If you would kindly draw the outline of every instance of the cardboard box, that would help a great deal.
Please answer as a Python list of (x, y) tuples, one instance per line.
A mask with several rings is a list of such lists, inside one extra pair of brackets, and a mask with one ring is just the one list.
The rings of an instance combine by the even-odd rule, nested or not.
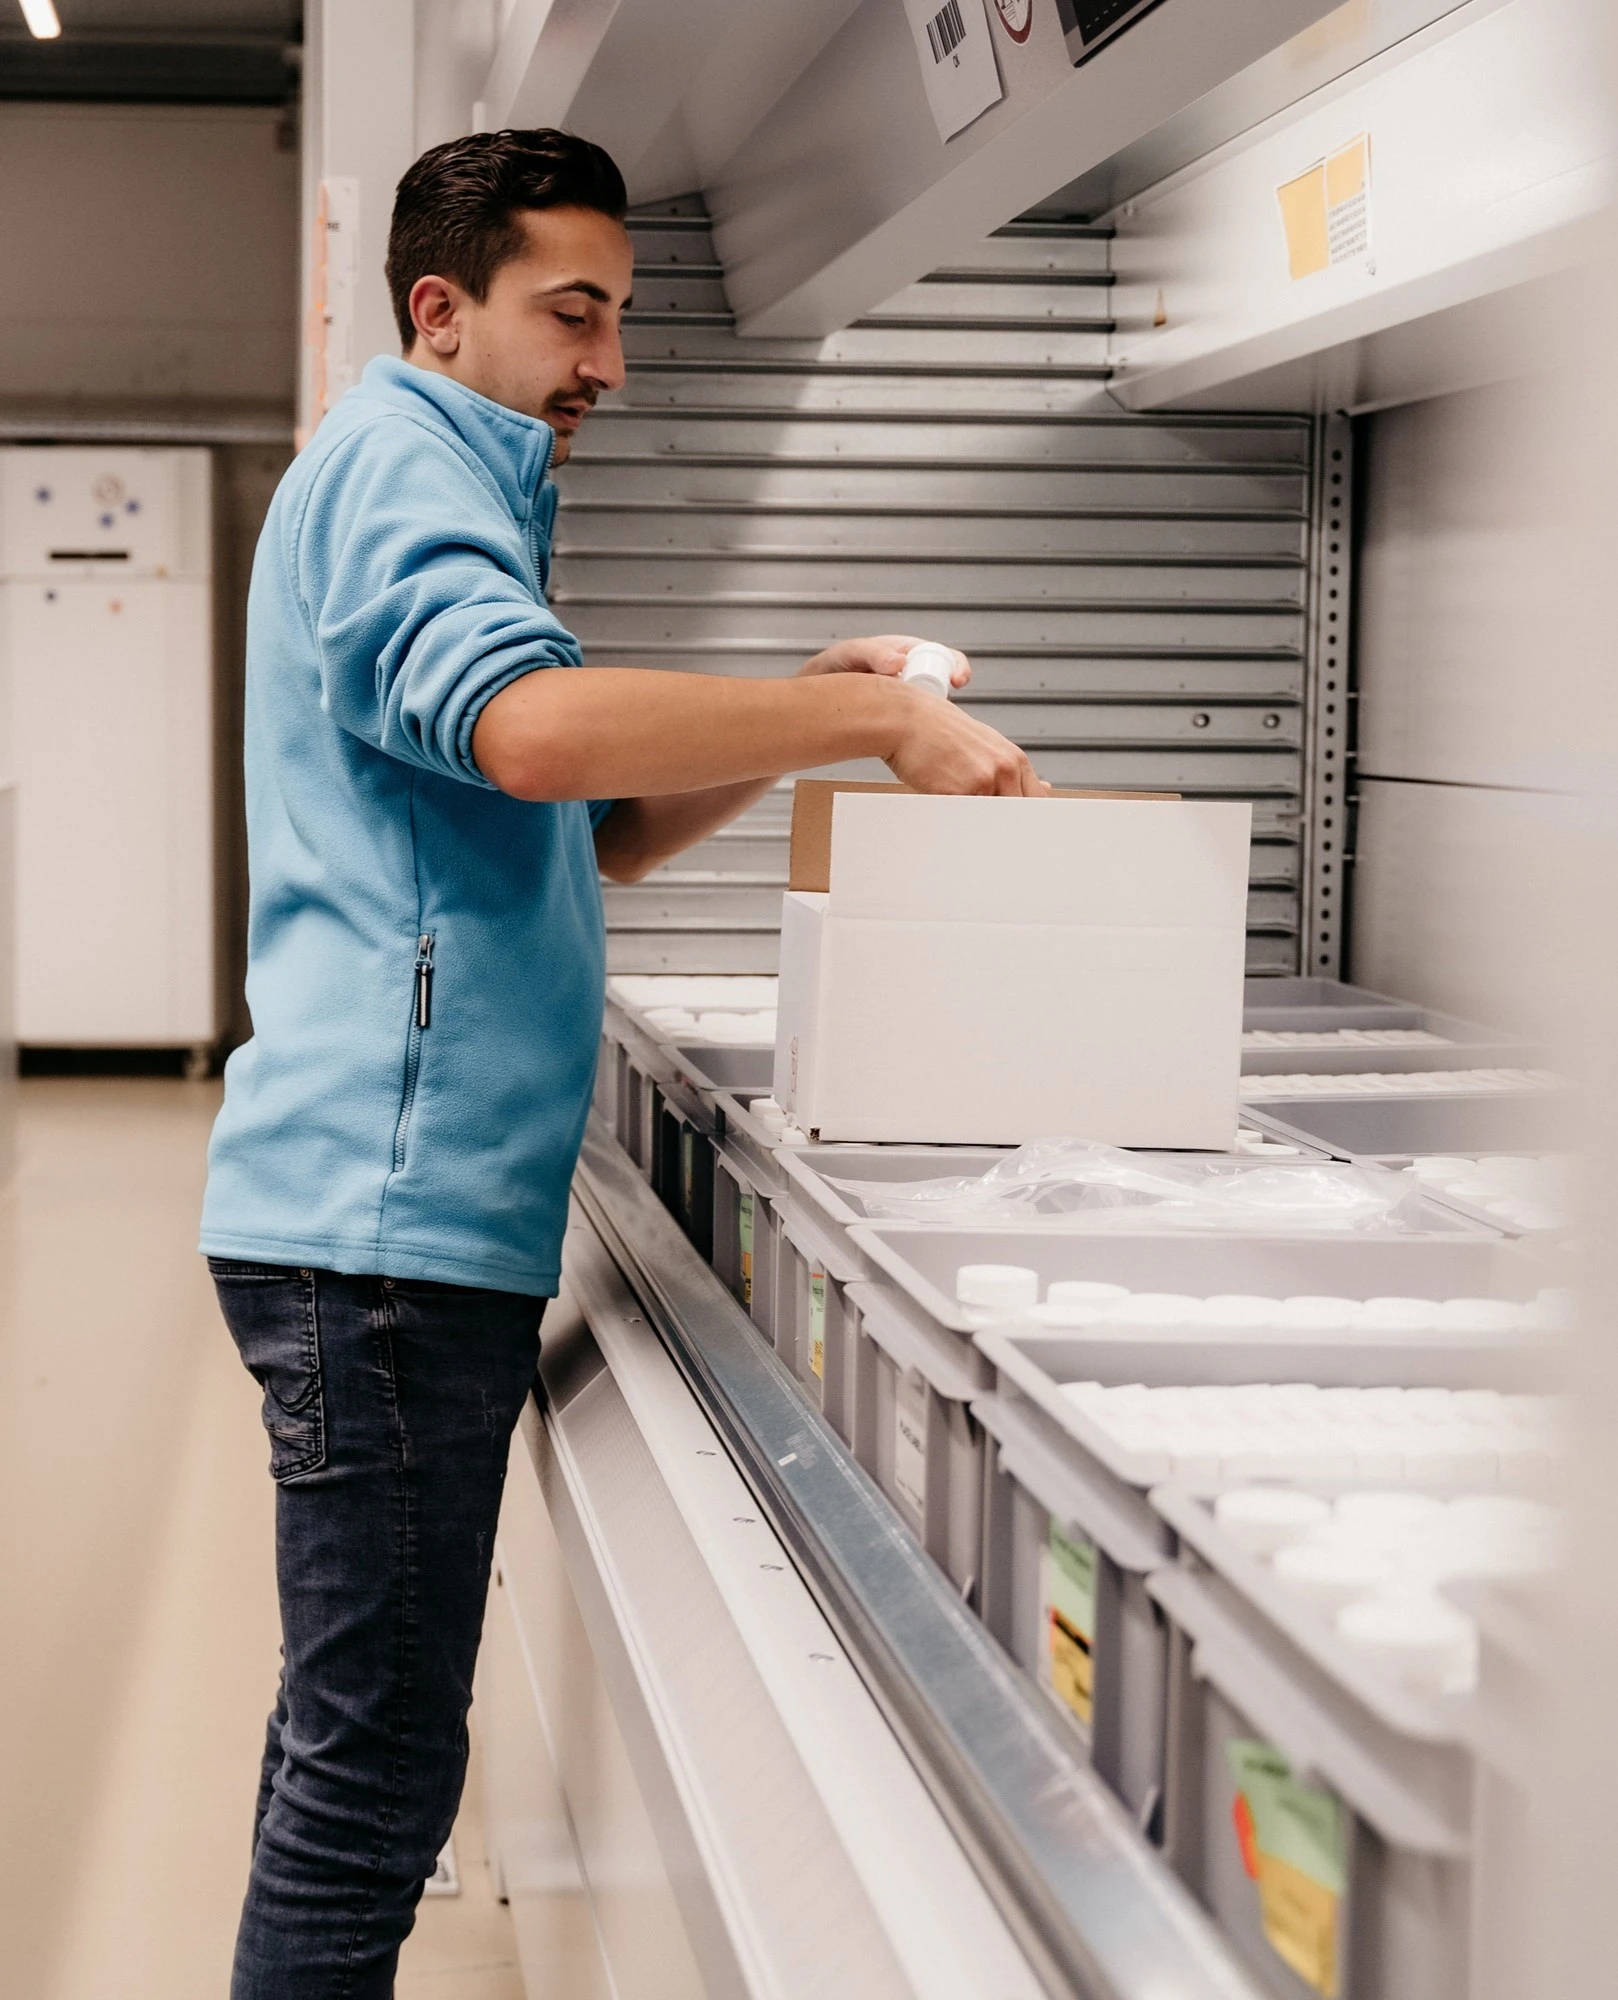
[[(800, 779), (795, 782), (789, 846), (789, 887), (794, 890), (828, 892), (830, 887), (832, 818), (834, 799), (843, 794), (919, 796), (908, 786), (891, 783), (845, 780)], [(1083, 790), (1056, 790), (1050, 796), (1065, 799), (1109, 799), (1178, 800), (1180, 794)]]
[(1237, 1126), (1251, 808), (1245, 804), (1106, 798), (1001, 799), (842, 791), (832, 797), (829, 890), (789, 889), (784, 904), (774, 1095), (797, 1123), (822, 1140), (1005, 1144), (1063, 1135), (1140, 1148), (1228, 1149)]

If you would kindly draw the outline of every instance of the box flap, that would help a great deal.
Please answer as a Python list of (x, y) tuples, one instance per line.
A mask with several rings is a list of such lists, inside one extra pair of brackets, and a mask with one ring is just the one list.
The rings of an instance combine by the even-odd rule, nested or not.
[[(789, 889), (825, 892), (830, 890), (833, 801), (840, 794), (922, 795), (903, 785), (882, 782), (801, 779), (795, 782), (790, 836)], [(1080, 790), (1053, 791), (1053, 799), (1123, 799), (1147, 802), (1177, 802), (1179, 794)]]
[(1252, 807), (1246, 802), (1162, 802), (1110, 797), (1083, 799), (918, 796), (846, 796), (834, 801), (830, 915), (845, 920), (1122, 927), (1227, 927), (1238, 937), (1245, 931)]

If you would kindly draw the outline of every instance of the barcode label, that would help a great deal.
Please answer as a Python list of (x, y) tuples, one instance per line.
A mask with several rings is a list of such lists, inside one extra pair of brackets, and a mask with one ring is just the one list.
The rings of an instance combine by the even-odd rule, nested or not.
[(966, 31), (958, 0), (946, 0), (946, 4), (927, 24), (926, 30), (935, 63), (942, 63), (965, 41)]
[(928, 103), (941, 140), (947, 141), (1004, 98), (988, 16), (985, 10), (986, 0), (903, 0)]

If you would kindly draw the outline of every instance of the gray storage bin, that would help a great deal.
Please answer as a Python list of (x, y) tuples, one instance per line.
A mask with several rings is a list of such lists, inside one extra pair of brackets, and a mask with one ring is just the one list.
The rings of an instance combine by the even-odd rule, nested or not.
[(1509, 1040), (1491, 1031), (1425, 1013), (1417, 1024), (1438, 1033), (1454, 1031), (1450, 1043), (1403, 1046), (1349, 1043), (1331, 1047), (1310, 1046), (1242, 1047), (1241, 1070), (1244, 1075), (1342, 1074), (1379, 1073), (1383, 1075), (1466, 1069), (1535, 1067), (1542, 1061), (1543, 1051), (1531, 1045)]
[(852, 1445), (855, 1431), (855, 1348), (859, 1313), (847, 1295), (850, 1283), (864, 1274), (836, 1238), (787, 1206), (776, 1212), (774, 1345), (844, 1442)]
[(1013, 1395), (976, 1398), (971, 1409), (986, 1433), (980, 1608), (985, 1624), (1021, 1667), (1048, 1693), (1091, 1762), (1151, 1838), (1160, 1832), (1168, 1661), (1166, 1625), (1145, 1587), (1145, 1578), (1170, 1559), (1173, 1539), (1140, 1493), (1126, 1489), (1082, 1456), (1040, 1410)]
[(850, 1143), (783, 1147), (778, 1157), (786, 1182), (784, 1198), (786, 1209), (830, 1237), (861, 1277), (875, 1277), (877, 1269), (852, 1241), (849, 1231), (867, 1220), (856, 1200), (831, 1184), (834, 1179), (869, 1180), (896, 1183), (945, 1177), (981, 1175), (1006, 1155), (1006, 1149), (875, 1146)]
[(924, 1322), (886, 1287), (860, 1281), (847, 1287), (844, 1295), (856, 1314), (849, 1385), (853, 1451), (929, 1554), (974, 1608), (978, 1602), (984, 1467), (983, 1430), (971, 1410), (972, 1401), (993, 1387), (990, 1365), (972, 1346)]
[(1043, 1291), (1054, 1280), (1086, 1279), (1202, 1297), (1235, 1292), (1280, 1297), (1314, 1293), (1362, 1299), (1385, 1295), (1437, 1298), (1491, 1296), (1530, 1298), (1546, 1280), (1524, 1260), (1507, 1256), (1505, 1239), (1446, 1211), (1435, 1211), (1444, 1221), (1432, 1234), (1376, 1235), (1347, 1232), (1329, 1237), (1075, 1232), (1049, 1228), (948, 1231), (916, 1225), (864, 1224), (850, 1230), (850, 1240), (938, 1326), (968, 1335), (981, 1323), (954, 1299), (955, 1275), (961, 1265), (980, 1263), (1016, 1264), (1035, 1269)]
[(623, 1007), (609, 1000), (604, 1012), (602, 1065), (611, 1064), (614, 1076), (610, 1091), (615, 1136), (643, 1174), (654, 1181), (660, 1140), (658, 1128), (660, 1085), (672, 1071), (668, 1057)]
[(599, 1042), (591, 1108), (616, 1135), (618, 1131), (617, 1103), (619, 1046), (604, 1030)]
[(676, 1065), (696, 1089), (711, 1101), (720, 1091), (769, 1094), (773, 1080), (773, 1048), (682, 1041), (669, 1046)]
[(778, 1279), (779, 1209), (785, 1185), (772, 1138), (751, 1115), (744, 1101), (721, 1090), (715, 1098), (715, 1156), (713, 1266), (749, 1314), (762, 1335), (774, 1344)]
[[(1417, 1717), (1405, 1728), (1367, 1706), (1217, 1575), (1184, 1567), (1157, 1571), (1147, 1586), (1171, 1622), (1164, 1847), (1170, 1865), (1215, 1918), (1266, 1990), (1282, 2000), (1332, 1994), (1350, 2000), (1482, 2000), (1473, 1948), (1473, 1848), (1480, 1832), (1476, 1766), (1454, 1723)], [(1290, 1868), (1260, 1850), (1291, 1843)]]
[(1243, 1024), (1247, 1028), (1419, 1027), (1422, 1009), (1411, 1003), (1335, 980), (1309, 977), (1250, 977), (1245, 980)]
[(1092, 1611), (1089, 1632), (1092, 1761), (1150, 1832), (1162, 1777), (1168, 1652), (1162, 1624), (1151, 1608), (1147, 1580), (1165, 1561), (1183, 1521), (1148, 1498), (1149, 1470), (1141, 1470), (1062, 1390), (1073, 1379), (1164, 1386), (1303, 1380), (1324, 1386), (1479, 1387), (1543, 1390), (1554, 1370), (1553, 1356), (1527, 1336), (1273, 1336), (1063, 1332), (1006, 1324), (980, 1330), (975, 1343), (996, 1369), (999, 1393), (972, 1406), (987, 1433), (981, 1600), (985, 1623), (1025, 1669), (1073, 1713), (1082, 1731), (1086, 1717), (1063, 1683), (1064, 1669), (1077, 1671), (1086, 1634), (1064, 1610), (1062, 1585), (1088, 1569)]
[(1243, 1106), (1243, 1122), (1276, 1138), (1320, 1149), (1337, 1158), (1370, 1164), (1434, 1154), (1515, 1153), (1567, 1150), (1572, 1106), (1567, 1093), (1545, 1091), (1468, 1095), (1324, 1099), (1273, 1099)]

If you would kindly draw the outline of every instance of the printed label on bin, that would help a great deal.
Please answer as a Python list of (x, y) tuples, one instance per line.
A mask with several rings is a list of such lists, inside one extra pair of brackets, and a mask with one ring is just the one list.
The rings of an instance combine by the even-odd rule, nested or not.
[(694, 1204), (695, 1159), (695, 1136), (691, 1128), (686, 1127), (681, 1130), (681, 1165), (683, 1210), (687, 1219), (691, 1216)]
[(1245, 1870), (1257, 1886), (1262, 1927), (1268, 1942), (1290, 1969), (1324, 2000), (1337, 2000), (1339, 1990), (1339, 1913), (1347, 1882), (1342, 1807), (1331, 1792), (1295, 1780), (1288, 1762), (1272, 1745), (1254, 1739), (1232, 1739), (1224, 1746), (1237, 1791), (1232, 1813)]
[(750, 1190), (741, 1192), (738, 1213), (742, 1298), (743, 1305), (750, 1308), (753, 1302), (755, 1195)]
[(808, 1359), (812, 1374), (819, 1380), (824, 1381), (827, 1276), (824, 1270), (812, 1267), (809, 1274)]
[(1042, 1601), (1047, 1637), (1047, 1665), (1052, 1691), (1087, 1728), (1093, 1723), (1094, 1690), (1093, 1657), (1096, 1591), (1096, 1549), (1089, 1541), (1068, 1538), (1052, 1521), (1046, 1549), (1042, 1550)]
[(894, 1483), (900, 1498), (924, 1519), (926, 1502), (927, 1443), (926, 1385), (913, 1382), (901, 1372), (896, 1381), (894, 1419)]

